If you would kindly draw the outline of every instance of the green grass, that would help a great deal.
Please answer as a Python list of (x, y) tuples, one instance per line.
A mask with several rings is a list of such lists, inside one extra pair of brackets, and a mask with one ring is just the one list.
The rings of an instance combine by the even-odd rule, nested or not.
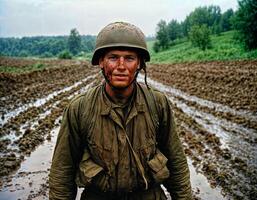
[(180, 62), (201, 61), (226, 60), (230, 60), (253, 59), (257, 59), (257, 50), (249, 52), (245, 51), (242, 45), (238, 42), (233, 39), (234, 33), (233, 31), (229, 31), (221, 34), (220, 36), (211, 36), (212, 48), (207, 50), (203, 51), (196, 47), (193, 47), (189, 41), (186, 41), (178, 44), (171, 47), (167, 50), (156, 53), (153, 50), (153, 41), (147, 43), (150, 51), (151, 57), (151, 63), (176, 63)]
[(1, 72), (10, 73), (24, 73), (34, 71), (44, 70), (43, 69), (47, 67), (43, 64), (41, 63), (37, 63), (29, 66), (21, 67), (5, 66), (0, 66), (0, 74)]

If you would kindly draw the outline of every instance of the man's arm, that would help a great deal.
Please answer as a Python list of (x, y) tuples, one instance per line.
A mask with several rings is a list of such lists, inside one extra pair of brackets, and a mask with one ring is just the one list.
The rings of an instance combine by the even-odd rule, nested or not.
[(50, 170), (49, 181), (49, 199), (52, 200), (62, 199), (63, 200), (72, 200), (76, 198), (77, 188), (75, 181), (76, 171), (83, 151), (81, 149), (81, 141), (79, 133), (78, 118), (78, 105), (69, 105), (66, 109), (64, 113), (60, 130), (58, 136), (52, 161), (52, 165)]
[(162, 110), (162, 118), (160, 126), (160, 130), (159, 134), (157, 138), (161, 152), (168, 158), (167, 166), (170, 172), (170, 177), (165, 181), (164, 185), (169, 192), (173, 200), (187, 200), (192, 199), (192, 194), (190, 180), (190, 176), (187, 162), (186, 157), (183, 150), (181, 142), (176, 131), (174, 119), (170, 105), (168, 100), (165, 96), (159, 103)]

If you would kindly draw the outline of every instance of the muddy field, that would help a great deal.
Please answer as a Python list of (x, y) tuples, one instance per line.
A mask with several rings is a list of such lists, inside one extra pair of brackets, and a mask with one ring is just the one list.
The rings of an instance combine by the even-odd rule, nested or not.
[[(170, 100), (176, 117), (177, 127), (185, 149), (190, 167), (191, 178), (195, 199), (257, 199), (257, 66), (257, 61), (236, 61), (234, 62), (213, 62), (189, 63), (166, 65), (148, 65), (148, 83), (166, 94)], [(53, 150), (61, 119), (63, 109), (74, 96), (85, 91), (101, 82), (102, 78), (100, 71), (97, 67), (91, 67), (86, 61), (34, 60), (27, 60), (0, 58), (0, 66), (8, 66), (20, 68), (37, 63), (43, 63), (47, 68), (29, 73), (17, 74), (0, 73), (0, 80), (0, 193), (0, 200), (29, 199), (47, 199), (48, 185), (48, 176)], [(144, 74), (139, 74), (138, 81), (143, 82)]]

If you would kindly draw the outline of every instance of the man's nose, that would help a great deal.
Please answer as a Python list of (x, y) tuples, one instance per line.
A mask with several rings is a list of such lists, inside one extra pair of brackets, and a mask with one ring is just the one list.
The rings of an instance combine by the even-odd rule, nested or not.
[(118, 64), (119, 68), (123, 68), (124, 66), (124, 57), (120, 56), (122, 57), (119, 57), (119, 63)]

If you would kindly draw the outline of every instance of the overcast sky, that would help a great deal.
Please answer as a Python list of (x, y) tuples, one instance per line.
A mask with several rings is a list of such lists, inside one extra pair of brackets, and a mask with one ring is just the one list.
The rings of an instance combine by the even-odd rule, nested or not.
[(96, 35), (103, 26), (115, 21), (124, 21), (132, 23), (140, 27), (146, 35), (155, 35), (156, 24), (162, 19), (168, 22), (172, 19), (176, 19), (180, 21), (184, 20), (187, 15), (197, 7), (201, 6), (216, 5), (220, 6), (222, 11), (223, 12), (230, 8), (237, 10), (237, 0), (0, 0), (0, 37), (18, 37), (27, 36), (50, 35), (68, 35), (72, 28), (77, 28), (80, 34), (87, 34)]

